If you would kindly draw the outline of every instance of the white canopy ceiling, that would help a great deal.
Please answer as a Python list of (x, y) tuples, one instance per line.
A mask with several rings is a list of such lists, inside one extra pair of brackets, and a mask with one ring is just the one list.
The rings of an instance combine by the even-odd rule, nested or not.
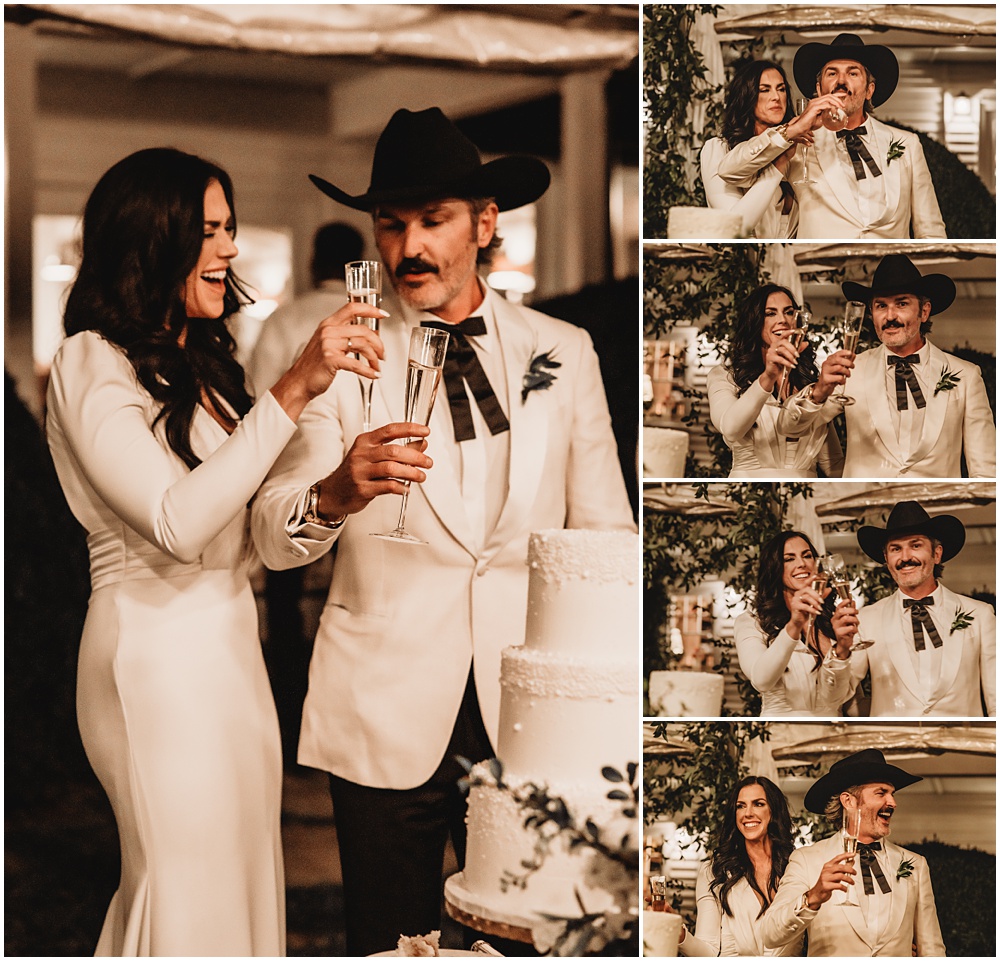
[(300, 57), (346, 57), (378, 62), (433, 62), (450, 65), (562, 72), (587, 66), (625, 66), (638, 55), (638, 9), (620, 4), (564, 5), (280, 4), (69, 4), (21, 4), (7, 14), (15, 19), (45, 18), (47, 30), (64, 26), (68, 33), (118, 33), (186, 46), (262, 52)]

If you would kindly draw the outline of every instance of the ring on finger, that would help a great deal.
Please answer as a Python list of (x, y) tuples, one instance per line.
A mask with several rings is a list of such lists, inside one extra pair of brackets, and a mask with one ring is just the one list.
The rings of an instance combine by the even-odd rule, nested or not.
[(352, 349), (352, 344), (350, 336), (347, 340), (346, 345), (348, 350)]

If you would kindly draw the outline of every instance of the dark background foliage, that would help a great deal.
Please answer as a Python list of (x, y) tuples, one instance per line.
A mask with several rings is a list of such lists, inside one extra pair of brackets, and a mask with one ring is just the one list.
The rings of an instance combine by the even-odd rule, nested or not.
[(946, 229), (949, 238), (966, 240), (992, 238), (996, 237), (996, 200), (979, 177), (946, 147), (933, 139), (925, 133), (892, 120), (885, 120), (888, 125), (914, 133), (919, 137)]
[(12, 378), (5, 373), (5, 588), (4, 620), (5, 702), (5, 799), (8, 810), (36, 803), (66, 778), (89, 773), (75, 718), (76, 657), (90, 590), (86, 534), (69, 511), (38, 423), (18, 397)]

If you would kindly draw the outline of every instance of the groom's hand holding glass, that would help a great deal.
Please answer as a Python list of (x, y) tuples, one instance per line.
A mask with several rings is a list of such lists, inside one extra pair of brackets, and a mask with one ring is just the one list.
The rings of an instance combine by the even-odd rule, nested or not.
[(845, 349), (839, 349), (828, 356), (821, 366), (818, 380), (812, 391), (811, 400), (817, 404), (823, 404), (833, 393), (836, 388), (845, 384), (849, 378), (855, 365), (855, 353)]
[(831, 618), (831, 622), (835, 636), (835, 655), (840, 659), (846, 659), (850, 657), (854, 637), (858, 634), (859, 628), (858, 610), (852, 598), (838, 603), (834, 613)]
[(816, 883), (803, 895), (803, 899), (810, 910), (817, 910), (833, 896), (834, 892), (842, 892), (846, 894), (855, 883), (854, 878), (857, 872), (854, 866), (856, 854), (842, 853), (832, 858), (824, 864)]
[(384, 494), (405, 495), (408, 482), (422, 483), (426, 478), (425, 472), (433, 466), (433, 460), (425, 454), (426, 438), (430, 432), (427, 426), (418, 423), (396, 422), (358, 435), (340, 466), (320, 483), (319, 515), (332, 522), (342, 522), (348, 515), (360, 512), (375, 498)]

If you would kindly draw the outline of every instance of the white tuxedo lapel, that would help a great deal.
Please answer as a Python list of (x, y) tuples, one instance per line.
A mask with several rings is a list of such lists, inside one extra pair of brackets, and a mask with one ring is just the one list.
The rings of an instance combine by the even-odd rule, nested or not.
[(889, 841), (884, 841), (883, 845), (889, 867), (887, 879), (892, 887), (890, 898), (890, 912), (884, 931), (876, 946), (882, 945), (894, 939), (897, 935), (903, 923), (906, 913), (910, 889), (910, 884), (905, 880), (895, 878), (896, 870), (904, 855), (903, 849)]
[[(831, 912), (826, 920), (830, 923), (836, 923), (834, 911), (839, 912), (841, 918), (849, 924), (860, 940), (870, 948), (874, 948), (874, 942), (871, 938), (859, 904), (847, 904), (844, 900), (848, 895), (843, 892), (834, 892), (834, 896), (822, 910)], [(842, 852), (838, 833), (817, 843), (814, 858), (816, 862), (812, 875), (817, 876), (826, 862)], [(861, 890), (860, 873), (857, 878), (856, 890)]]
[(902, 464), (901, 451), (893, 427), (889, 393), (886, 388), (885, 369), (887, 363), (886, 348), (882, 345), (869, 351), (872, 355), (865, 368), (862, 384), (871, 421), (884, 447), (898, 464)]
[[(895, 600), (898, 592), (886, 599), (882, 615), (882, 639), (876, 638), (876, 644), (880, 642), (885, 643), (885, 648), (899, 682), (906, 688), (913, 700), (917, 703), (923, 704), (924, 698), (920, 691), (918, 678), (906, 646), (910, 642), (905, 635), (902, 624), (899, 619), (899, 610)], [(909, 616), (908, 612), (904, 610), (904, 616)]]
[(551, 350), (556, 345), (539, 343), (536, 329), (522, 312), (501, 298), (494, 300), (495, 316), (506, 375), (510, 430), (510, 461), (507, 498), (495, 528), (487, 534), (483, 558), (488, 561), (523, 528), (542, 477), (548, 440), (549, 420), (545, 391), (532, 392), (523, 404), (521, 397), (524, 375), (535, 353)]
[[(952, 391), (945, 391), (934, 396), (932, 386), (927, 393), (922, 433), (920, 440), (909, 459), (908, 466), (923, 461), (938, 443), (943, 429)], [(936, 385), (939, 381), (947, 362), (945, 354), (931, 343), (928, 360), (928, 383)], [(946, 439), (946, 443), (954, 442)]]
[(874, 223), (875, 228), (890, 224), (895, 220), (900, 200), (901, 190), (901, 174), (903, 165), (899, 157), (890, 164), (886, 160), (891, 139), (891, 129), (869, 116), (865, 122), (871, 134), (873, 158), (882, 172), (883, 186), (885, 194), (885, 206), (880, 217)]
[[(962, 631), (957, 631), (953, 634), (949, 633), (947, 627), (942, 634), (942, 646), (939, 676), (930, 699), (931, 707), (954, 688), (964, 652), (966, 631), (975, 629), (975, 623), (971, 626)], [(941, 592), (942, 609), (945, 614), (944, 621), (950, 625), (961, 607), (961, 597), (942, 585)]]
[[(417, 487), (443, 525), (465, 549), (475, 556), (476, 552), (470, 524), (464, 506), (458, 478), (455, 471), (453, 427), (446, 413), (448, 401), (443, 381), (439, 388), (429, 424), (431, 431), (426, 452), (435, 465), (426, 472), (426, 480)], [(405, 421), (405, 379), (411, 326), (406, 322), (403, 310), (397, 307), (399, 321), (384, 329), (381, 335), (385, 346), (386, 358), (379, 384), (386, 406), (393, 422)]]
[(821, 128), (816, 131), (814, 146), (816, 156), (826, 181), (826, 187), (821, 183), (809, 188), (818, 193), (822, 188), (822, 198), (830, 208), (840, 207), (847, 218), (860, 226), (860, 209), (857, 202), (857, 186), (849, 181), (847, 175), (848, 168), (839, 161), (836, 134)]

